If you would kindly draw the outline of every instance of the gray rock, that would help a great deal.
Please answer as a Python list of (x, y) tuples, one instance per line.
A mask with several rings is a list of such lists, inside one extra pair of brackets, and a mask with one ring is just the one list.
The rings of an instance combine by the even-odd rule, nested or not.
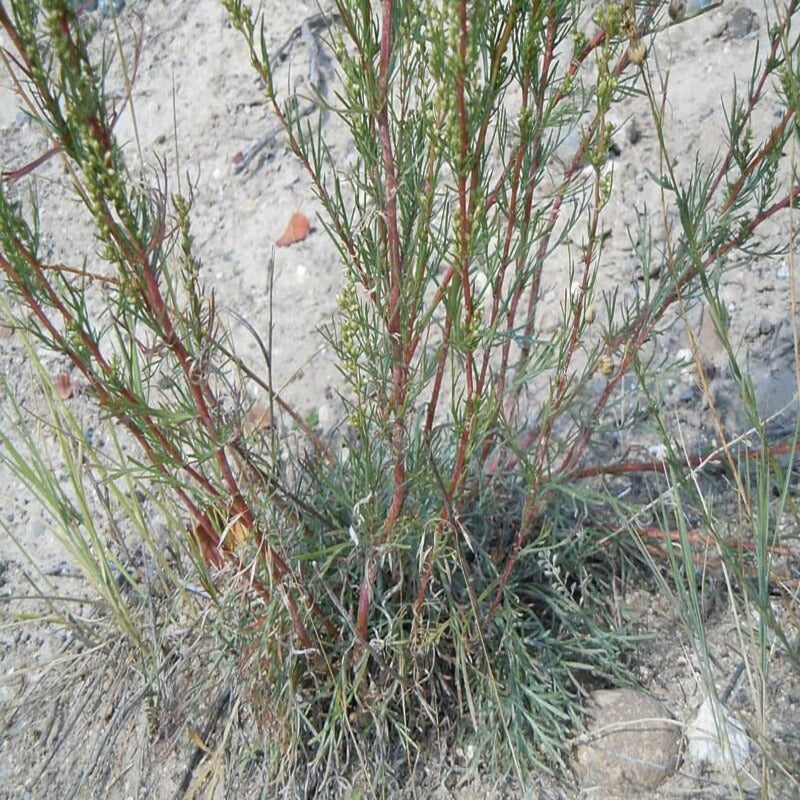
[(760, 27), (760, 22), (757, 14), (747, 7), (738, 6), (731, 14), (726, 26), (725, 34), (733, 39), (743, 39), (758, 31)]
[(759, 334), (763, 336), (767, 336), (773, 332), (776, 326), (766, 317), (762, 317), (759, 322)]
[(115, 16), (125, 9), (125, 0), (99, 0), (97, 5), (103, 16)]
[(753, 379), (757, 411), (761, 420), (766, 424), (769, 437), (781, 436), (793, 431), (800, 411), (800, 400), (798, 396), (797, 379), (793, 364), (787, 361), (781, 368), (776, 365), (764, 372), (754, 374)]
[(655, 790), (678, 767), (681, 738), (681, 727), (661, 702), (642, 692), (630, 689), (596, 691), (590, 697), (588, 708), (590, 719), (587, 730), (575, 750), (575, 766), (583, 788), (589, 798), (642, 798), (644, 793)]
[(111, 16), (115, 16), (123, 10), (125, 6), (125, 0), (72, 0), (72, 6), (76, 11), (87, 12), (92, 12), (98, 9), (104, 17)]
[(668, 7), (668, 12), (670, 17), (674, 22), (678, 22), (705, 12), (715, 7), (718, 3), (714, 0), (671, 0)]
[(678, 394), (678, 399), (680, 403), (688, 404), (694, 401), (700, 393), (700, 389), (695, 383), (683, 385)]

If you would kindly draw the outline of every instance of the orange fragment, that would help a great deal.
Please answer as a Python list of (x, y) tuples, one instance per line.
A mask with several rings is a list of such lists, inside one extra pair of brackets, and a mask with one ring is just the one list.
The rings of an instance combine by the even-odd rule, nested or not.
[(276, 245), (282, 247), (288, 246), (303, 240), (309, 235), (310, 229), (310, 223), (307, 217), (303, 214), (299, 212), (294, 212), (291, 217), (287, 226), (280, 238), (276, 241)]
[(234, 514), (236, 503), (228, 503), (224, 510), (212, 505), (207, 508), (204, 515), (204, 521), (197, 523), (189, 529), (199, 545), (206, 564), (222, 569), (225, 564), (227, 556), (234, 554), (246, 541), (252, 537), (252, 529), (244, 522), (242, 513)]
[(272, 428), (272, 417), (269, 409), (255, 404), (245, 415), (243, 427), (245, 434), (250, 434), (265, 431)]
[(67, 400), (72, 398), (77, 387), (72, 378), (71, 373), (64, 371), (59, 373), (55, 380), (54, 385), (57, 395), (63, 400)]
[(240, 521), (234, 521), (228, 525), (222, 539), (226, 542), (229, 549), (233, 551), (237, 550), (249, 537), (250, 531), (248, 527)]

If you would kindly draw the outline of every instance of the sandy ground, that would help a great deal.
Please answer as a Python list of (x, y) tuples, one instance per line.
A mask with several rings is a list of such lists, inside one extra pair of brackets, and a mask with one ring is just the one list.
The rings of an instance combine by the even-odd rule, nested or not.
[[(136, 130), (129, 111), (120, 119), (118, 131), (133, 160), (138, 158), (134, 140), (138, 134), (145, 172), (156, 170), (154, 152), (166, 159), (171, 182), (193, 183), (195, 199), (193, 226), (206, 284), (212, 286), (241, 356), (258, 370), (265, 366), (257, 343), (235, 316), (245, 317), (264, 339), (273, 324), (273, 371), (284, 397), (305, 415), (315, 415), (323, 432), (336, 422), (338, 375), (318, 330), (332, 319), (341, 278), (337, 255), (314, 216), (319, 210), (306, 177), (278, 136), (244, 171), (234, 173), (236, 156), (273, 124), (238, 34), (229, 26), (224, 9), (214, 0), (162, 2), (134, 2), (118, 17), (124, 36), (128, 25), (141, 26), (144, 44), (135, 87)], [(0, 668), (5, 677), (0, 685), (0, 797), (64, 797), (80, 773), (82, 752), (108, 719), (83, 719), (70, 731), (73, 707), (90, 703), (88, 675), (103, 674), (96, 691), (108, 691), (114, 680), (89, 653), (78, 660), (84, 680), (68, 691), (57, 680), (64, 665), (74, 666), (68, 635), (43, 625), (19, 626), (15, 615), (34, 607), (19, 598), (31, 594), (31, 566), (8, 540), (0, 564), (0, 591), (7, 599), (0, 608)], [(695, 156), (710, 158), (723, 146), (724, 111), (719, 97), (748, 79), (757, 42), (764, 44), (763, 9), (751, 0), (751, 10), (759, 16), (751, 33), (730, 27), (748, 16), (728, 2), (705, 16), (662, 34), (649, 57), (671, 73), (668, 130), (681, 165), (690, 168)], [(782, 256), (735, 264), (719, 290), (731, 318), (731, 337), (751, 367), (762, 405), (793, 396), (789, 262)], [(614, 109), (619, 125), (614, 194), (604, 217), (607, 234), (600, 290), (619, 289), (622, 297), (636, 292), (640, 269), (629, 237), (637, 222), (637, 209), (659, 207), (658, 192), (647, 172), (656, 166), (657, 148), (642, 99), (632, 98)], [(687, 720), (700, 702), (700, 665), (669, 601), (640, 589), (628, 599), (644, 630), (659, 634), (640, 656), (642, 685), (666, 701), (677, 719)], [(174, 797), (193, 746), (183, 733), (154, 748), (140, 710), (127, 720), (128, 734), (102, 754), (116, 775), (104, 797)], [(41, 570), (64, 593), (80, 593), (80, 579), (14, 475), (0, 473), (6, 523), (36, 559)], [(91, 232), (65, 188), (65, 176), (54, 159), (37, 171), (43, 227), (55, 258), (96, 260)], [(0, 164), (16, 168), (46, 149), (46, 137), (20, 116), (13, 94), (0, 87)], [(769, 696), (778, 711), (770, 724), (776, 748), (798, 754), (798, 678), (776, 653)], [(733, 620), (721, 593), (721, 606), (708, 617), (709, 645), (721, 687), (730, 679), (738, 659)], [(451, 790), (452, 759), (444, 758), (441, 775), (430, 778), (417, 796), (471, 798), (512, 796), (512, 791), (486, 777)], [(673, 386), (676, 417), (691, 449), (711, 440), (713, 433), (702, 421), (702, 402), (689, 381)], [(313, 2), (271, 2), (267, 41), (279, 47), (298, 24), (318, 10)], [(664, 796), (727, 796), (718, 779), (687, 766), (663, 787)], [(0, 340), (0, 362), (10, 384), (31, 392), (24, 350), (14, 335)], [(700, 309), (691, 313), (705, 358), (719, 369), (718, 387), (724, 390), (726, 357)], [(566, 286), (564, 270), (555, 263), (545, 277), (545, 305), (553, 309), (539, 320), (545, 332), (560, 324), (558, 308)], [(274, 247), (293, 211), (302, 211), (313, 221), (310, 237), (289, 248)], [(344, 131), (330, 121), (326, 130), (336, 158), (347, 164), (353, 153)], [(763, 240), (789, 241), (788, 219), (784, 216), (761, 231)], [(749, 712), (747, 681), (742, 681), (732, 695), (729, 705), (746, 718)], [(540, 787), (542, 797), (577, 797), (579, 792), (567, 782)], [(665, 344), (676, 355), (687, 343), (679, 325)], [(773, 92), (758, 123), (764, 129), (780, 100)], [(274, 259), (274, 318), (269, 317), (269, 260)], [(48, 716), (47, 694), (64, 690), (56, 715)], [(304, 73), (302, 43), (294, 52), (293, 81)], [(49, 356), (55, 374), (67, 365)], [(236, 797), (258, 796), (251, 786)], [(77, 797), (94, 797), (84, 786)], [(642, 451), (656, 441), (641, 440)], [(111, 19), (101, 23), (111, 33)]]

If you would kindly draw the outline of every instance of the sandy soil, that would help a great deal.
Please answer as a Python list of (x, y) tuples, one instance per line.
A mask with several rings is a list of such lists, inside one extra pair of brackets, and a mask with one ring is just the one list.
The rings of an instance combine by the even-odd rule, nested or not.
[[(273, 324), (273, 370), (283, 395), (305, 415), (315, 414), (324, 433), (337, 421), (337, 372), (318, 330), (331, 320), (341, 279), (337, 255), (317, 221), (307, 239), (287, 249), (274, 246), (294, 210), (314, 219), (319, 209), (305, 175), (277, 136), (243, 172), (233, 171), (237, 155), (273, 125), (239, 37), (216, 0), (161, 2), (132, 1), (118, 19), (124, 37), (130, 24), (143, 31), (143, 49), (134, 91), (136, 124), (127, 110), (117, 129), (135, 161), (138, 134), (145, 172), (156, 170), (155, 152), (167, 161), (171, 181), (193, 182), (195, 200), (193, 224), (205, 282), (213, 288), (242, 358), (259, 370), (265, 366), (257, 343), (235, 315), (247, 318), (263, 338)], [(20, 625), (18, 615), (43, 611), (42, 603), (30, 599), (35, 571), (8, 537), (0, 563), (0, 669), (0, 797), (31, 798), (67, 797), (90, 755), (106, 764), (105, 793), (95, 795), (86, 783), (76, 797), (175, 797), (195, 746), (184, 730), (154, 743), (134, 687), (124, 691), (107, 659), (78, 648), (70, 635), (41, 623)], [(744, 17), (731, 3), (661, 35), (650, 57), (671, 74), (668, 130), (682, 167), (690, 168), (696, 154), (709, 159), (723, 146), (724, 112), (719, 97), (749, 77), (755, 47), (766, 40), (761, 6), (747, 0), (759, 18), (748, 35), (731, 26)], [(736, 264), (719, 289), (731, 319), (731, 337), (750, 366), (765, 412), (777, 399), (793, 400), (792, 343), (789, 262), (783, 256)], [(630, 239), (641, 207), (658, 208), (658, 192), (648, 175), (658, 156), (643, 100), (632, 97), (614, 110), (620, 125), (614, 194), (605, 216), (607, 232), (601, 290), (619, 289), (623, 297), (636, 292), (640, 269)], [(702, 688), (700, 664), (672, 602), (640, 587), (625, 599), (625, 607), (655, 639), (641, 649), (641, 683), (668, 705), (678, 720), (687, 720), (699, 704)], [(63, 595), (84, 596), (81, 579), (15, 475), (0, 473), (6, 526), (35, 557), (42, 576)], [(54, 159), (36, 171), (43, 227), (54, 256), (71, 262), (79, 254), (96, 263), (92, 234), (67, 188), (62, 170)], [(768, 691), (776, 713), (770, 724), (775, 748), (798, 757), (800, 684), (776, 648)], [(472, 798), (518, 796), (507, 784), (473, 777), (460, 784), (457, 755), (431, 756), (431, 768), (416, 796)], [(20, 115), (13, 94), (0, 87), (0, 164), (18, 167), (46, 149), (46, 137)], [(708, 617), (709, 647), (721, 687), (730, 679), (738, 660), (734, 621), (723, 590)], [(714, 438), (691, 379), (671, 387), (675, 416), (691, 451)], [(663, 787), (664, 797), (729, 796), (719, 778), (686, 766)], [(314, 2), (270, 2), (268, 42), (281, 45), (295, 27), (318, 10)], [(0, 341), (0, 362), (10, 386), (25, 395), (33, 385), (21, 341), (8, 333)], [(717, 391), (726, 392), (726, 357), (701, 309), (691, 313), (705, 358), (718, 368)], [(545, 305), (553, 309), (539, 320), (544, 331), (559, 325), (558, 307), (567, 283), (562, 269), (555, 265), (545, 277)], [(331, 119), (325, 129), (337, 159), (346, 164), (353, 153), (344, 131)], [(738, 683), (728, 704), (745, 719), (751, 714), (747, 680)], [(540, 797), (579, 797), (579, 791), (565, 778), (561, 784), (541, 784)], [(788, 220), (785, 216), (762, 230), (763, 241), (789, 241)], [(304, 50), (299, 43), (281, 79), (295, 81), (304, 74)], [(665, 345), (676, 355), (687, 343), (679, 324)], [(773, 92), (758, 124), (764, 129), (780, 100)], [(269, 260), (274, 259), (274, 318), (269, 316)], [(76, 398), (76, 411), (91, 423), (92, 410), (86, 398)], [(115, 721), (125, 733), (103, 743), (103, 731)], [(239, 787), (234, 797), (258, 797), (257, 787)], [(55, 375), (67, 365), (54, 357), (47, 357)], [(102, 696), (116, 697), (113, 710), (103, 705)], [(643, 452), (656, 440), (637, 442)], [(112, 20), (100, 23), (110, 35)]]

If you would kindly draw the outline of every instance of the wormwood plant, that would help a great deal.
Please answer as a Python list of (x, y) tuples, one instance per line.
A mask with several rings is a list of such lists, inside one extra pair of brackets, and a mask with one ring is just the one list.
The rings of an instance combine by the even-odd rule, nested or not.
[[(345, 385), (347, 448), (328, 448), (254, 371), (236, 357), (201, 277), (190, 226), (191, 198), (170, 193), (162, 167), (149, 187), (130, 172), (113, 128), (118, 113), (105, 94), (106, 54), (96, 63), (89, 27), (69, 2), (0, 2), (0, 21), (13, 46), (3, 57), (30, 112), (43, 124), (95, 226), (104, 268), (47, 263), (33, 209), (11, 201), (7, 183), (0, 192), (0, 263), (23, 325), (44, 345), (67, 356), (87, 382), (96, 403), (138, 441), (140, 479), (170, 491), (188, 519), (187, 545), (212, 607), (233, 626), (225, 632), (277, 775), (306, 771), (307, 786), (317, 785), (333, 769), (361, 765), (374, 791), (413, 768), (419, 747), (436, 729), (470, 739), (480, 761), (527, 776), (533, 767), (562, 765), (568, 733), (577, 727), (582, 689), (626, 680), (627, 633), (616, 624), (609, 585), (624, 548), (609, 550), (619, 508), (597, 477), (626, 467), (599, 462), (595, 453), (626, 374), (647, 384), (660, 367), (654, 347), (673, 309), (716, 287), (730, 255), (749, 245), (762, 223), (798, 203), (797, 179), (779, 170), (779, 154), (796, 130), (798, 41), (790, 29), (795, 2), (776, 8), (767, 57), (756, 63), (750, 86), (730, 107), (728, 151), (717, 162), (677, 175), (663, 133), (664, 102), (646, 51), (668, 20), (661, 3), (602, 3), (593, 11), (568, 1), (335, 2), (327, 39), (340, 78), (331, 99), (311, 85), (316, 113), (281, 93), (270, 55), (270, 25), (242, 1), (224, 0), (232, 22), (241, 32), (292, 151), (305, 167), (324, 209), (323, 225), (340, 252), (345, 284), (329, 335)], [(607, 164), (613, 103), (636, 91), (648, 97), (663, 156), (658, 181), (678, 217), (663, 250), (654, 253), (640, 236), (642, 263), (660, 262), (659, 279), (646, 278), (639, 296), (625, 304), (595, 288), (602, 259), (602, 216), (615, 180)], [(252, 381), (269, 393), (274, 407), (304, 431), (313, 456), (297, 461), (283, 456), (277, 430), (265, 441), (243, 426), (244, 398)], [(556, 263), (568, 278), (559, 328), (550, 335), (539, 330), (544, 270)], [(781, 117), (762, 141), (754, 140), (749, 123), (768, 86), (782, 93)], [(326, 114), (346, 125), (357, 158), (348, 169), (336, 163), (325, 139)], [(570, 133), (578, 141), (562, 170), (553, 169), (553, 158)]]

